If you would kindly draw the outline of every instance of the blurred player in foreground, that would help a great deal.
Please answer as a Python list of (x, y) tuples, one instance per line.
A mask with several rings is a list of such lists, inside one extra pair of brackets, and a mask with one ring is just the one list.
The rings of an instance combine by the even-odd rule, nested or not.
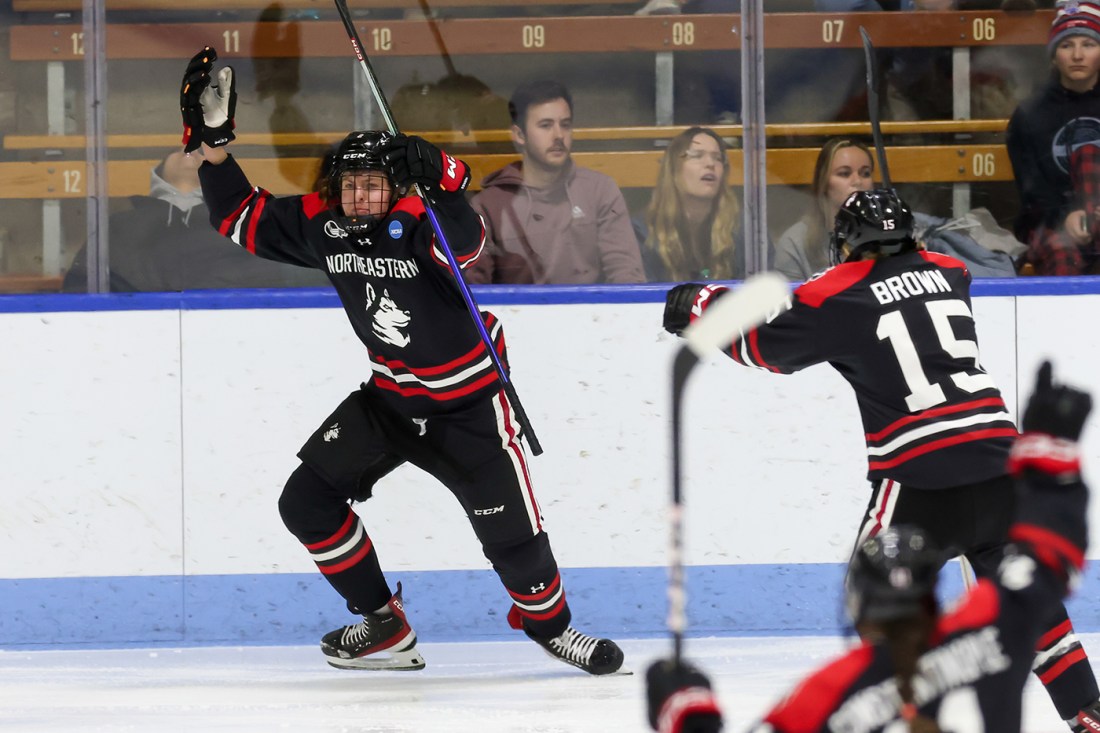
[[(936, 600), (937, 575), (944, 557), (921, 530), (897, 525), (862, 543), (853, 557), (847, 592), (847, 611), (864, 642), (810, 675), (750, 730), (754, 733), (1006, 733), (1020, 730), (1022, 690), (1034, 663), (1034, 648), (1044, 630), (1041, 620), (1075, 586), (1083, 567), (1087, 540), (1087, 490), (1080, 476), (1079, 436), (1092, 405), (1089, 394), (1053, 382), (1050, 363), (1043, 364), (1022, 421), (1023, 434), (1013, 447), (1007, 466), (1016, 486), (1016, 518), (995, 579), (982, 578), (953, 612), (941, 613)], [(647, 698), (650, 721), (661, 732), (708, 733), (721, 730), (720, 715), (707, 678), (698, 669), (658, 661), (647, 674)], [(1094, 706), (1081, 712), (1072, 723), (1081, 731), (1100, 731), (1100, 711)]]

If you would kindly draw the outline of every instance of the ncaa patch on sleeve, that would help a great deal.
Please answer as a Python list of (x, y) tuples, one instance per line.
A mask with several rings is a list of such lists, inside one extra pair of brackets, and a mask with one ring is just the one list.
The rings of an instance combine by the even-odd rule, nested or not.
[(400, 221), (391, 221), (388, 227), (388, 232), (392, 239), (400, 239), (403, 233), (403, 227)]

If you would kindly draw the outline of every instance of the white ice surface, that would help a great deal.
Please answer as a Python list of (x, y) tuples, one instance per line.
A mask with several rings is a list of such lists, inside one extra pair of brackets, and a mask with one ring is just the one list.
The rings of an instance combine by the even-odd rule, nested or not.
[[(307, 733), (420, 733), (429, 732), (468, 733), (645, 731), (643, 675), (648, 662), (669, 652), (668, 640), (628, 640), (621, 642), (633, 675), (593, 678), (547, 657), (530, 642), (421, 644), (428, 668), (419, 672), (366, 672), (337, 670), (326, 666), (317, 647), (219, 647), (68, 651), (0, 652), (0, 730), (22, 733), (89, 731), (234, 731), (299, 731)], [(728, 733), (740, 733), (808, 671), (843, 648), (844, 640), (821, 637), (688, 639), (687, 654), (712, 676), (725, 711)], [(1024, 733), (1062, 733), (1066, 731), (1040, 685), (1032, 679), (1026, 691)], [(1082, 635), (1086, 647), (1096, 648), (1100, 635)]]

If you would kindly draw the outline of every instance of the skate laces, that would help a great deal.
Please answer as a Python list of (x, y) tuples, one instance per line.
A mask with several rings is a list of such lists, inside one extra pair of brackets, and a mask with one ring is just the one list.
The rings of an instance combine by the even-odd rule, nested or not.
[(345, 627), (341, 642), (346, 646), (357, 645), (363, 642), (370, 636), (371, 631), (370, 622), (365, 616), (363, 621), (357, 624), (351, 626)]
[(549, 640), (549, 644), (559, 656), (578, 664), (590, 664), (592, 654), (600, 640), (586, 635), (569, 626), (561, 635)]

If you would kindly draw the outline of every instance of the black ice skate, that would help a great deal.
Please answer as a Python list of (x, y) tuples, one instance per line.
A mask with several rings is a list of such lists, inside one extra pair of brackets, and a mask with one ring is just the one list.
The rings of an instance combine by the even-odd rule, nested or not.
[(423, 658), (416, 649), (416, 635), (407, 622), (401, 599), (401, 586), (399, 582), (395, 594), (387, 604), (393, 613), (384, 615), (371, 613), (364, 615), (362, 622), (335, 630), (325, 635), (321, 641), (321, 648), (331, 666), (347, 669), (380, 670), (418, 670), (426, 667)]
[(594, 675), (607, 675), (618, 671), (622, 665), (624, 657), (623, 652), (613, 641), (606, 639), (597, 639), (582, 633), (569, 626), (561, 635), (551, 638), (542, 638), (534, 635), (525, 629), (525, 633), (536, 642), (551, 656)]
[(1073, 733), (1100, 733), (1100, 701), (1097, 701), (1083, 710), (1073, 719), (1067, 721)]

